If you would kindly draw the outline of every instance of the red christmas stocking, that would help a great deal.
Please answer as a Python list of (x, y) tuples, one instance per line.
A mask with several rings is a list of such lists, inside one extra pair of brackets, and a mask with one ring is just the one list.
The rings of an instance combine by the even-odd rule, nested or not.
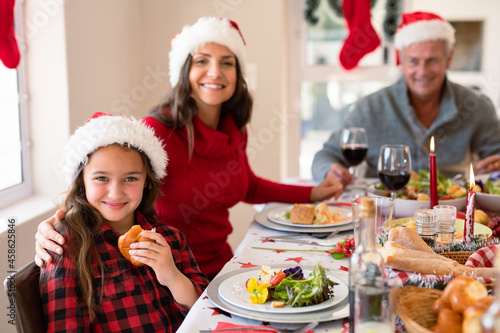
[(370, 14), (370, 0), (343, 0), (343, 5), (342, 5), (349, 32), (349, 36), (345, 41), (339, 56), (339, 59), (342, 67), (348, 70), (352, 69), (357, 66), (362, 57), (376, 49), (380, 44), (380, 40), (371, 23)]
[(15, 0), (0, 0), (0, 59), (7, 68), (16, 68), (19, 63), (20, 55), (17, 43), (15, 36), (13, 25), (14, 17), (14, 6)]

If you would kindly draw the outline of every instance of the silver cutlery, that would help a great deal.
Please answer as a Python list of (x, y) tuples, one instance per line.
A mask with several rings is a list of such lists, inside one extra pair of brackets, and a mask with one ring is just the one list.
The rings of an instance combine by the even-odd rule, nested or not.
[(265, 327), (237, 327), (221, 329), (205, 330), (200, 330), (196, 333), (205, 333), (229, 331), (262, 331), (280, 333), (305, 333), (318, 325), (318, 322), (312, 322), (300, 328), (293, 330), (281, 329), (277, 329)]
[[(329, 239), (319, 240), (320, 239), (312, 240), (296, 239), (291, 237), (281, 236), (270, 236), (272, 237), (267, 237), (262, 239), (269, 239), (275, 241), (288, 242), (302, 244), (316, 245), (321, 246), (330, 247), (335, 246), (337, 242), (335, 242)], [(338, 232), (334, 233), (337, 234)]]

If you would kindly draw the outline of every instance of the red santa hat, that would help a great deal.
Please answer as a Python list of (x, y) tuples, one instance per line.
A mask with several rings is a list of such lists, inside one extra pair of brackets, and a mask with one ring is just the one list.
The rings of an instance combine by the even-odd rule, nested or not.
[(394, 39), (394, 45), (397, 50), (401, 50), (411, 44), (435, 40), (444, 40), (450, 48), (455, 44), (455, 30), (452, 25), (439, 16), (429, 12), (413, 12), (411, 13), (405, 13), (402, 15), (402, 19), (396, 31)]
[(72, 183), (79, 172), (81, 164), (86, 165), (88, 162), (88, 156), (99, 148), (115, 144), (132, 147), (146, 154), (149, 159), (154, 173), (157, 178), (161, 179), (166, 176), (166, 168), (168, 159), (162, 143), (155, 135), (154, 130), (132, 117), (113, 116), (109, 114), (97, 112), (92, 117), (86, 124), (78, 128), (64, 147), (59, 161), (55, 168), (68, 184)]
[(196, 23), (191, 26), (187, 25), (183, 27), (182, 31), (175, 35), (171, 41), (171, 50), (169, 54), (169, 70), (170, 82), (173, 88), (178, 83), (180, 75), (181, 69), (185, 62), (188, 55), (204, 45), (211, 42), (226, 46), (230, 50), (234, 53), (240, 66), (241, 71), (245, 74), (246, 58), (245, 41), (236, 23), (226, 18), (212, 17), (202, 17)]

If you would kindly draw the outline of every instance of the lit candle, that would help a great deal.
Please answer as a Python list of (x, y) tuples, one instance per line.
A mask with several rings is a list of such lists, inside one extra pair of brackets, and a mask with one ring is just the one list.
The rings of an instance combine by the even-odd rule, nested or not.
[(475, 205), (475, 195), (474, 188), (475, 182), (473, 170), (471, 163), (470, 170), (470, 186), (467, 192), (466, 210), (464, 228), (464, 242), (472, 242), (474, 238), (474, 227)]
[(437, 180), (436, 157), (434, 153), (435, 144), (434, 143), (434, 138), (432, 135), (430, 143), (430, 149), (431, 153), (429, 154), (430, 176), (430, 209), (439, 204), (438, 203)]

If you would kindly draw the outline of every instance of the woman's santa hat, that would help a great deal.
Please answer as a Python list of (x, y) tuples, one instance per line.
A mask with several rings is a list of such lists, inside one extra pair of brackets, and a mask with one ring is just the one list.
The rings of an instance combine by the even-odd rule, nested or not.
[(446, 42), (449, 49), (455, 44), (455, 30), (452, 25), (439, 16), (429, 12), (412, 12), (412, 13), (403, 13), (401, 22), (396, 31), (394, 41), (395, 49), (400, 50), (412, 44), (435, 40), (443, 40)]
[(130, 118), (97, 112), (92, 117), (86, 124), (78, 128), (69, 140), (63, 149), (59, 162), (56, 166), (60, 174), (68, 184), (72, 183), (83, 165), (87, 165), (89, 155), (101, 147), (117, 144), (124, 146), (132, 147), (146, 154), (149, 159), (154, 173), (157, 178), (161, 179), (166, 176), (166, 169), (168, 158), (162, 143), (155, 135), (154, 130), (132, 117)]
[(171, 41), (171, 50), (169, 54), (169, 70), (170, 82), (173, 88), (178, 83), (180, 75), (181, 69), (185, 62), (188, 55), (204, 45), (211, 42), (226, 46), (230, 51), (234, 53), (240, 66), (241, 70), (244, 74), (246, 65), (246, 58), (245, 41), (236, 23), (226, 18), (212, 17), (202, 17), (196, 23), (191, 26), (187, 25), (183, 27), (182, 31), (175, 35)]

